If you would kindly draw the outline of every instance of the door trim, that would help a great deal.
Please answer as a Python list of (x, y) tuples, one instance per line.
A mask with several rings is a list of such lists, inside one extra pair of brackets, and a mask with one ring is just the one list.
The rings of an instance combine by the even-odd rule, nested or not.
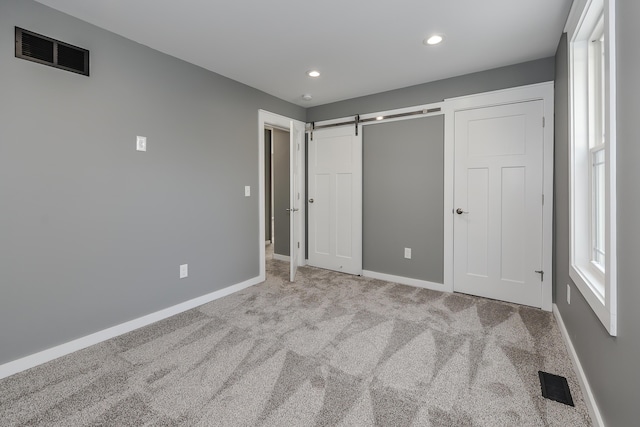
[[(292, 122), (298, 124), (304, 128), (304, 123), (300, 121), (260, 109), (258, 112), (258, 195), (259, 200), (258, 204), (259, 232), (259, 282), (266, 281), (265, 241), (264, 240), (265, 228), (264, 220), (265, 200), (264, 181), (265, 167), (264, 169), (265, 153), (264, 128), (270, 126), (285, 129), (290, 129)], [(304, 257), (305, 237), (304, 233), (300, 233), (300, 248), (290, 248), (290, 251), (298, 250), (298, 266), (304, 265), (305, 261)], [(301, 200), (306, 200), (305, 188), (302, 180), (305, 175), (304, 162), (300, 162), (298, 169), (299, 186), (301, 194)], [(305, 204), (301, 202), (300, 209), (300, 227), (303, 231), (306, 227), (305, 220)], [(305, 157), (305, 144), (301, 142), (301, 155), (304, 160)]]
[(453, 215), (454, 203), (454, 163), (455, 112), (459, 111), (542, 99), (545, 122), (543, 133), (543, 190), (545, 197), (543, 208), (543, 242), (542, 269), (545, 273), (542, 283), (542, 310), (552, 311), (552, 282), (553, 278), (552, 261), (553, 186), (554, 120), (554, 82), (547, 82), (538, 84), (462, 97), (448, 99), (444, 100), (445, 125), (444, 166), (444, 286), (448, 292), (454, 292), (454, 253), (453, 242), (454, 220)]

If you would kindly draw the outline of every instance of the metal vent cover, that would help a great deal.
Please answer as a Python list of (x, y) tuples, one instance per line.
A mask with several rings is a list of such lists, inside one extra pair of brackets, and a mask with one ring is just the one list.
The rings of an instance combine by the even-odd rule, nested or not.
[(84, 75), (89, 77), (89, 50), (74, 46), (15, 26), (15, 56), (19, 58)]
[(541, 387), (543, 397), (561, 403), (574, 407), (574, 403), (571, 394), (567, 379), (564, 377), (541, 371), (538, 371)]

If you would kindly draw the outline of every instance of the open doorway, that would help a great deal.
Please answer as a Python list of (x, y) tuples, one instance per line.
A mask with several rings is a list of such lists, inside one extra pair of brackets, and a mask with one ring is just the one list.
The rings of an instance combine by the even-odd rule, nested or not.
[[(303, 122), (268, 112), (263, 110), (259, 110), (259, 146), (259, 237), (260, 247), (259, 251), (260, 273), (259, 278), (264, 281), (266, 277), (266, 250), (265, 239), (275, 243), (281, 240), (289, 250), (289, 255), (279, 254), (283, 256), (283, 260), (289, 259), (289, 280), (294, 281), (298, 265), (304, 265), (304, 259), (301, 255), (305, 244), (305, 237), (303, 233), (305, 213), (305, 194), (301, 179), (304, 175), (304, 164), (301, 159), (305, 156), (304, 136), (305, 126)], [(267, 192), (266, 165), (267, 160), (277, 143), (274, 139), (286, 139), (288, 134), (289, 148), (289, 166), (281, 168), (273, 164), (274, 158), (270, 162), (271, 191)], [(289, 199), (288, 205), (283, 208), (276, 206), (277, 198), (274, 186), (276, 168), (288, 173), (289, 189), (288, 193)], [(286, 246), (286, 227), (282, 225), (278, 226), (279, 210), (286, 214), (281, 218), (288, 218), (289, 226), (289, 244)], [(266, 222), (271, 216), (274, 221), (267, 227)], [(267, 149), (267, 140), (271, 140), (271, 150)], [(286, 190), (280, 190), (279, 195), (287, 195)], [(276, 130), (285, 132), (279, 135)], [(278, 248), (278, 252), (286, 252)], [(279, 154), (274, 152), (274, 157)], [(267, 197), (271, 199), (268, 203)]]
[(290, 166), (290, 131), (269, 126), (265, 128), (265, 232), (266, 258), (289, 262), (291, 253), (290, 242), (290, 179), (291, 175)]

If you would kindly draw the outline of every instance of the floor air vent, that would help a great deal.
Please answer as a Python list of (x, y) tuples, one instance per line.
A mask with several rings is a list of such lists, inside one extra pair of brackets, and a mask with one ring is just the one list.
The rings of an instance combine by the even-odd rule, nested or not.
[(80, 74), (89, 76), (89, 51), (45, 36), (16, 27), (15, 30), (15, 57), (31, 61)]
[(538, 370), (543, 397), (561, 403), (571, 406), (574, 406), (568, 383), (565, 377), (559, 376), (544, 372)]

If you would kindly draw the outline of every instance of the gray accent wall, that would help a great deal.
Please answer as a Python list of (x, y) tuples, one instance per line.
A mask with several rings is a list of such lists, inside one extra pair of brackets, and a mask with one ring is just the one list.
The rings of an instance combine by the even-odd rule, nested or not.
[(274, 228), (274, 253), (279, 255), (290, 256), (290, 214), (286, 211), (290, 206), (290, 136), (289, 132), (278, 129), (273, 129), (273, 168)]
[[(560, 312), (607, 426), (637, 426), (639, 417), (638, 398), (640, 394), (640, 370), (638, 366), (640, 358), (640, 293), (638, 266), (640, 255), (640, 193), (638, 189), (640, 174), (638, 163), (640, 156), (640, 129), (637, 124), (640, 110), (640, 86), (637, 81), (640, 74), (640, 58), (637, 45), (640, 35), (637, 19), (640, 15), (640, 3), (635, 0), (617, 0), (616, 4), (617, 70), (617, 233), (618, 301), (618, 336), (613, 338), (609, 335), (569, 277), (569, 214), (568, 197), (569, 193), (567, 168), (568, 160), (568, 70), (566, 36), (562, 39), (556, 54), (556, 136), (555, 169), (555, 272), (554, 276), (555, 302)], [(572, 286), (570, 306), (566, 300), (566, 283)]]
[[(259, 276), (259, 222), (262, 217), (258, 207), (258, 109), (263, 109), (304, 121), (306, 110), (234, 81), (166, 55), (29, 0), (4, 0), (0, 1), (0, 277), (0, 364), (5, 363)], [(91, 77), (87, 77), (14, 58), (14, 30), (17, 26), (91, 50)], [(148, 152), (135, 151), (136, 135), (148, 137)], [(189, 278), (179, 280), (179, 264), (189, 264)], [(244, 185), (251, 185), (252, 197), (244, 197)]]
[[(388, 274), (443, 284), (443, 270), (444, 152), (444, 115), (363, 126), (363, 269)], [(404, 248), (412, 248), (412, 259), (404, 259)]]
[(307, 112), (307, 122), (319, 121), (361, 114), (377, 112), (438, 102), (450, 98), (503, 89), (544, 82), (553, 81), (554, 77), (554, 57), (537, 60), (455, 77), (347, 100), (309, 108)]

